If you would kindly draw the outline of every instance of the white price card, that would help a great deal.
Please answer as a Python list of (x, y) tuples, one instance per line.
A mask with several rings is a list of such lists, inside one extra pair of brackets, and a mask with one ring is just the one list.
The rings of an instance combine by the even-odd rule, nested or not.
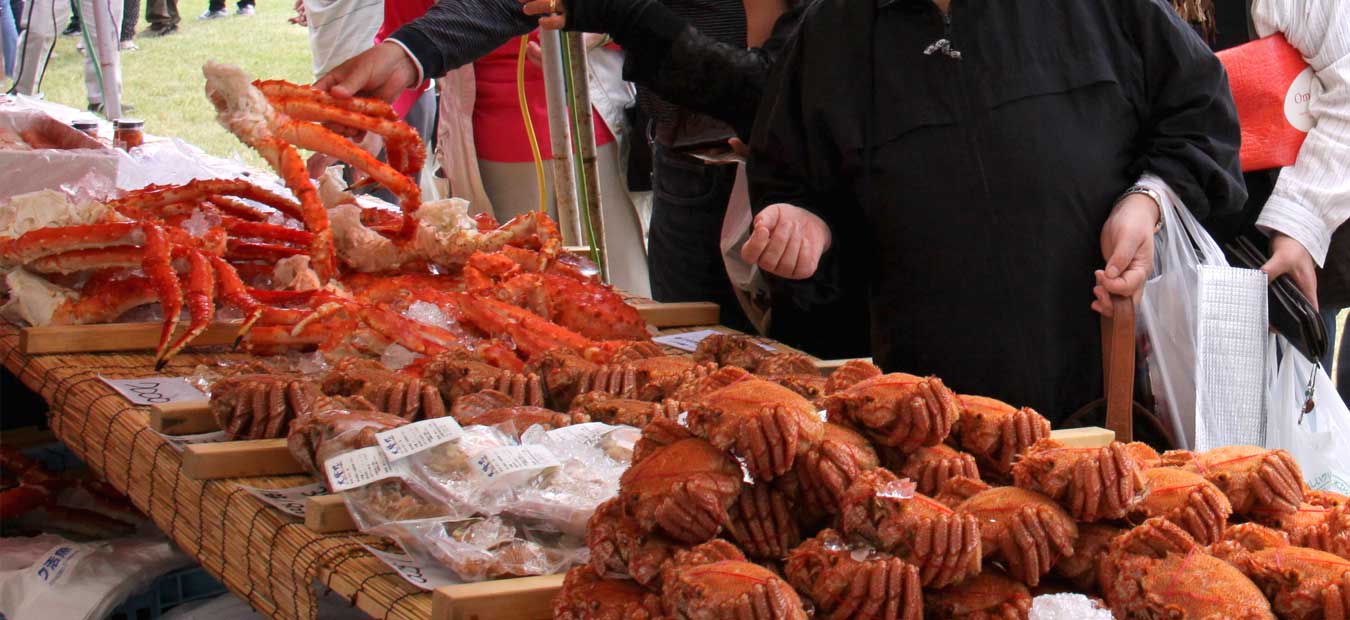
[(462, 429), (455, 419), (447, 416), (408, 424), (376, 434), (378, 445), (384, 452), (387, 458), (392, 461), (401, 459), (438, 445), (457, 440), (462, 436)]
[(566, 426), (548, 431), (544, 434), (548, 443), (559, 445), (573, 444), (577, 445), (596, 444), (603, 436), (620, 427), (598, 422), (589, 422)]
[(555, 455), (545, 447), (537, 445), (526, 445), (522, 446), (505, 446), (486, 451), (475, 459), (476, 471), (489, 482), (506, 481), (518, 481), (522, 482), (536, 474), (561, 465)]
[(367, 545), (361, 544), (368, 551), (398, 573), (407, 582), (423, 590), (432, 590), (447, 585), (462, 583), (449, 569), (439, 565), (422, 561), (404, 553), (393, 551), (382, 551)]
[[(701, 341), (710, 336), (721, 333), (715, 330), (700, 330), (688, 332), (658, 336), (651, 339), (655, 342), (689, 352), (694, 352)], [(774, 347), (763, 343), (756, 343), (767, 351), (775, 351)]]
[(83, 546), (74, 543), (60, 545), (50, 550), (43, 559), (33, 565), (34, 573), (40, 583), (48, 587), (55, 587), (66, 576), (82, 557)]
[(227, 437), (225, 431), (214, 431), (205, 433), (189, 435), (170, 435), (157, 433), (163, 438), (178, 452), (183, 452), (188, 445), (222, 442), (226, 441)]
[(239, 486), (262, 501), (287, 514), (304, 519), (305, 513), (306, 500), (311, 497), (326, 495), (328, 491), (321, 481), (300, 486), (284, 488), (261, 488), (244, 485)]
[(332, 491), (338, 492), (356, 488), (383, 479), (401, 476), (404, 470), (396, 466), (387, 459), (379, 447), (373, 446), (343, 453), (328, 459), (324, 464), (324, 471)]
[(99, 375), (100, 379), (132, 403), (136, 405), (154, 405), (190, 401), (202, 401), (208, 398), (184, 377), (150, 377), (134, 379), (110, 379)]

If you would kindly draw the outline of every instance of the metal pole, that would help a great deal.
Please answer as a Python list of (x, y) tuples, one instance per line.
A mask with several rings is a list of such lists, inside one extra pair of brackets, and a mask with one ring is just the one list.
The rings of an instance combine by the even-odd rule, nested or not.
[(554, 193), (560, 226), (565, 245), (578, 245), (583, 238), (581, 220), (577, 210), (576, 188), (570, 156), (570, 134), (563, 62), (559, 32), (555, 30), (541, 29), (540, 37), (552, 156)]
[(580, 182), (579, 187), (591, 235), (590, 241), (604, 280), (609, 281), (604, 221), (601, 204), (592, 109), (590, 100), (587, 55), (582, 33), (568, 33), (566, 37), (567, 53), (566, 57), (569, 65), (574, 129), (574, 141), (576, 145)]

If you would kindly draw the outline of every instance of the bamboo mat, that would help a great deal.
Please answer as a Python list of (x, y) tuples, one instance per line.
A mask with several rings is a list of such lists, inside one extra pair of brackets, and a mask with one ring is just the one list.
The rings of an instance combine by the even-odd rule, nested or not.
[[(131, 405), (97, 377), (130, 378), (157, 375), (188, 375), (197, 364), (247, 356), (232, 354), (181, 354), (160, 374), (153, 371), (151, 355), (139, 353), (25, 356), (18, 352), (18, 329), (0, 321), (0, 358), (6, 367), (50, 404), (49, 423), (55, 435), (112, 485), (124, 493), (166, 533), (180, 549), (196, 558), (204, 568), (261, 613), (277, 619), (310, 620), (316, 618), (316, 588), (330, 588), (376, 619), (426, 619), (431, 617), (431, 595), (406, 583), (393, 570), (365, 550), (360, 543), (378, 546), (378, 539), (360, 535), (316, 535), (302, 523), (267, 506), (232, 481), (193, 482), (180, 474), (181, 453), (147, 426), (149, 409)], [(313, 481), (303, 476), (248, 478), (246, 484), (256, 487), (290, 487)]]

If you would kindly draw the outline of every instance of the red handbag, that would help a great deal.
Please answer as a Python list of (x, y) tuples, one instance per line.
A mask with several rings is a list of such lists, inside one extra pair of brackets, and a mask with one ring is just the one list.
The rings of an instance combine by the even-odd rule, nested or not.
[(1226, 68), (1240, 123), (1242, 143), (1240, 153), (1241, 168), (1245, 172), (1294, 165), (1300, 147), (1313, 125), (1309, 110), (1313, 73), (1299, 51), (1287, 42), (1282, 34), (1277, 34), (1219, 52), (1217, 56)]

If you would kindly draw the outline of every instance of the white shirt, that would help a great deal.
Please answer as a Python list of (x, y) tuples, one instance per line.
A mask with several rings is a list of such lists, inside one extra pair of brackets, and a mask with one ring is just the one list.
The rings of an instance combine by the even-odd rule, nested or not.
[(1315, 125), (1302, 145), (1295, 164), (1282, 170), (1277, 183), (1257, 222), (1264, 231), (1282, 233), (1300, 242), (1320, 266), (1325, 262), (1332, 233), (1350, 218), (1350, 0), (1253, 0), (1252, 18), (1259, 36), (1264, 37), (1279, 32), (1299, 51), (1314, 71), (1313, 98), (1310, 109)]

